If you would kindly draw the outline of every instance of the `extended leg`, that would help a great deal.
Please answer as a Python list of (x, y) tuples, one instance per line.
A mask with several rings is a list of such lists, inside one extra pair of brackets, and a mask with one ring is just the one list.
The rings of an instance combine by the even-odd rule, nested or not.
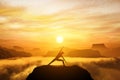
[(63, 65), (64, 67), (65, 65), (64, 60), (60, 59), (57, 59), (57, 61), (62, 61)]
[(67, 63), (64, 57), (62, 55), (62, 57), (65, 62), (66, 63)]
[(65, 66), (64, 60), (62, 60), (63, 66)]
[(56, 59), (53, 59), (48, 65), (52, 64)]

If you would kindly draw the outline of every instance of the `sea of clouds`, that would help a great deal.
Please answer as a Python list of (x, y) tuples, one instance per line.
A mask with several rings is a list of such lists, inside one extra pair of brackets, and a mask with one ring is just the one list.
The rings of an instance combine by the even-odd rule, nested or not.
[[(67, 56), (66, 61), (67, 59), (67, 64), (65, 65), (78, 65), (84, 68), (89, 71), (91, 75), (94, 79), (95, 80), (120, 80), (120, 58), (68, 58)], [(10, 59), (0, 60), (0, 80), (25, 80), (28, 75), (32, 72), (35, 67), (43, 65), (47, 65), (53, 58), (47, 57), (46, 58), (40, 57), (29, 57), (27, 58), (14, 58)], [(58, 62), (56, 62), (52, 65), (62, 65)]]

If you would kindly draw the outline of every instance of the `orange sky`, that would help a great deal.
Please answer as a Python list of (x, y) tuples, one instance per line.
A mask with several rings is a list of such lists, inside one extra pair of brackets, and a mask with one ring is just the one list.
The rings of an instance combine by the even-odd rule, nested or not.
[[(67, 46), (74, 48), (89, 48), (94, 43), (104, 43), (110, 46), (119, 46), (120, 38), (120, 0), (0, 0), (0, 44), (3, 45), (12, 46), (17, 45), (25, 47), (37, 47), (42, 48), (40, 47), (46, 48), (60, 46), (62, 45)], [(56, 43), (56, 38), (59, 34), (60, 35), (64, 37), (64, 41), (61, 45)]]

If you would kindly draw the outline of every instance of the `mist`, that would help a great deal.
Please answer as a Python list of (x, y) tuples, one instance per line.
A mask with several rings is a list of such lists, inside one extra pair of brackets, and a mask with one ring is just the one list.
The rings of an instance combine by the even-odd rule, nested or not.
[[(120, 75), (120, 58), (72, 58), (68, 57), (66, 58), (67, 62), (67, 65), (78, 65), (84, 68), (89, 71), (91, 75), (94, 79), (95, 80), (120, 80), (119, 73)], [(25, 80), (28, 75), (32, 72), (35, 67), (43, 65), (47, 65), (52, 59), (52, 57), (45, 57), (47, 58), (41, 57), (30, 57), (26, 58), (21, 58), (1, 60), (0, 63), (0, 80)], [(57, 62), (56, 62), (52, 65), (61, 65), (61, 63)]]

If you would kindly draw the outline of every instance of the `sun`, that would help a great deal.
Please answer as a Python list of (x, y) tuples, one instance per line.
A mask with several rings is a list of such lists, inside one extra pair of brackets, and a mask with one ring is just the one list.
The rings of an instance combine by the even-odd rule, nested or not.
[(57, 43), (62, 43), (63, 41), (64, 40), (62, 36), (57, 36), (56, 39)]

